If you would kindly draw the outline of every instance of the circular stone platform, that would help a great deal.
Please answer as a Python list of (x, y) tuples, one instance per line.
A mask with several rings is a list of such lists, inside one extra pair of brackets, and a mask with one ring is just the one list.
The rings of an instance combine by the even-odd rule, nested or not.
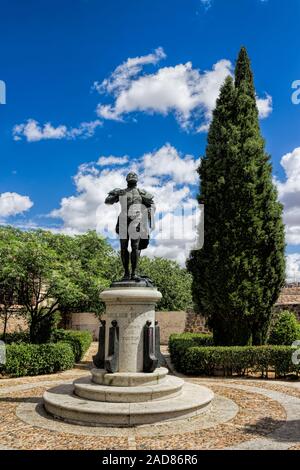
[[(189, 418), (197, 415), (207, 409), (211, 402), (214, 396), (213, 392), (209, 389), (202, 386), (189, 383), (183, 383), (180, 394), (172, 398), (139, 402), (108, 402), (89, 400), (78, 397), (73, 393), (74, 385), (59, 386), (45, 392), (43, 397), (45, 409), (51, 414), (72, 423), (85, 424), (92, 426), (131, 426), (154, 423), (168, 420), (169, 421), (176, 419)], [(129, 392), (126, 387), (126, 394)]]
[(167, 368), (159, 368), (151, 373), (136, 373), (128, 372), (108, 373), (104, 370), (92, 369), (91, 376), (76, 379), (72, 384), (56, 387), (45, 392), (43, 396), (44, 406), (47, 412), (57, 417), (73, 423), (84, 424), (92, 426), (133, 426), (187, 418), (198, 415), (208, 408), (214, 396), (211, 390), (203, 386), (187, 383), (179, 377), (169, 376)]
[(92, 369), (91, 376), (74, 381), (72, 385), (52, 389), (45, 392), (43, 396), (44, 406), (47, 412), (58, 418), (74, 423), (90, 426), (129, 427), (195, 417), (208, 408), (215, 394), (211, 390), (203, 386), (187, 383), (177, 377), (168, 376), (168, 370), (162, 367), (156, 369), (158, 353), (156, 343), (155, 306), (162, 296), (155, 287), (127, 287), (115, 287), (102, 291), (101, 298), (106, 303), (106, 331), (101, 344), (104, 369)]

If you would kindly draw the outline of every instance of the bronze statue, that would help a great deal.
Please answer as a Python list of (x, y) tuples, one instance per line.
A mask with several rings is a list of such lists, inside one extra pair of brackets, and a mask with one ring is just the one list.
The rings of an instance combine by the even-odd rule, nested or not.
[[(152, 195), (146, 191), (137, 187), (138, 175), (131, 171), (126, 178), (128, 188), (122, 189), (117, 188), (109, 192), (105, 202), (107, 204), (112, 204), (120, 202), (121, 206), (121, 212), (118, 218), (116, 229), (120, 239), (121, 253), (121, 257), (124, 270), (124, 275), (123, 280), (141, 281), (140, 277), (136, 275), (136, 271), (141, 250), (147, 248), (150, 238), (150, 231), (154, 226), (154, 215), (155, 207)], [(130, 258), (128, 249), (129, 241), (131, 242), (131, 256)], [(131, 275), (129, 269), (129, 259), (131, 259)]]

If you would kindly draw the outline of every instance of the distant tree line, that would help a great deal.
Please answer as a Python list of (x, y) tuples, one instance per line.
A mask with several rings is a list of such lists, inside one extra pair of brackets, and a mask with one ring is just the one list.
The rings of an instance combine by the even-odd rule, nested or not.
[[(119, 255), (104, 238), (92, 230), (82, 235), (69, 236), (62, 234), (54, 234), (45, 230), (22, 231), (13, 227), (0, 227), (0, 317), (3, 322), (3, 332), (5, 337), (8, 320), (13, 315), (22, 315), (28, 319), (31, 343), (45, 343), (53, 325), (57, 323), (59, 317), (74, 312), (87, 311), (92, 312), (99, 316), (104, 312), (104, 305), (98, 296), (102, 290), (110, 286), (111, 282), (121, 277), (122, 269)], [(181, 310), (191, 305), (191, 276), (175, 262), (159, 258), (153, 259), (141, 258), (141, 273), (152, 278), (163, 294), (163, 298), (158, 308), (165, 310)]]

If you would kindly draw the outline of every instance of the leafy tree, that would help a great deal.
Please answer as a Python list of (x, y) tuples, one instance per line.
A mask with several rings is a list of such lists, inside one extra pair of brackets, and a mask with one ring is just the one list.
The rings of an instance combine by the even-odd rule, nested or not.
[(295, 313), (290, 311), (285, 310), (280, 313), (271, 329), (269, 338), (268, 343), (275, 345), (291, 345), (295, 340), (300, 339), (300, 326), (296, 317)]
[[(104, 307), (99, 297), (100, 291), (109, 286), (116, 267), (116, 254), (104, 239), (93, 232), (78, 236), (57, 235), (41, 230), (29, 232), (14, 231), (14, 229), (5, 227), (0, 230), (4, 242), (0, 246), (0, 255), (2, 250), (2, 257), (10, 268), (12, 281), (10, 285), (4, 271), (0, 271), (0, 279), (6, 279), (6, 283), (2, 282), (2, 297), (11, 299), (11, 304), (15, 305), (15, 301), (10, 294), (9, 285), (14, 287), (14, 295), (29, 320), (31, 342), (36, 343), (45, 342), (51, 339), (51, 332), (57, 323), (59, 312), (65, 314), (74, 311), (90, 311), (100, 314)], [(4, 241), (10, 237), (13, 240), (9, 244)], [(6, 245), (6, 252), (2, 247)]]
[(3, 326), (2, 338), (5, 342), (6, 336), (8, 320), (12, 315), (16, 316), (22, 314), (22, 310), (18, 307), (18, 292), (17, 288), (20, 277), (20, 273), (16, 261), (16, 256), (20, 246), (20, 242), (17, 237), (18, 231), (13, 229), (4, 230), (0, 230), (0, 318), (2, 318)]
[(140, 264), (139, 268), (142, 273), (150, 278), (154, 282), (158, 289), (162, 294), (162, 299), (157, 307), (160, 310), (172, 311), (184, 310), (192, 305), (191, 286), (191, 276), (185, 269), (181, 268), (177, 262), (157, 257), (152, 259), (143, 256), (140, 260)]
[(201, 183), (199, 201), (205, 205), (205, 238), (203, 250), (192, 252), (187, 264), (190, 271), (193, 275), (193, 297), (198, 308), (207, 316), (209, 325), (213, 330), (215, 344), (233, 345), (254, 344), (263, 344), (266, 340), (273, 306), (277, 299), (284, 281), (284, 229), (282, 221), (282, 206), (277, 200), (277, 193), (272, 181), (272, 169), (269, 156), (265, 152), (263, 139), (260, 132), (256, 97), (250, 63), (246, 50), (242, 47), (236, 66), (234, 84), (230, 77), (226, 79), (217, 102), (209, 132), (206, 152), (199, 169)]

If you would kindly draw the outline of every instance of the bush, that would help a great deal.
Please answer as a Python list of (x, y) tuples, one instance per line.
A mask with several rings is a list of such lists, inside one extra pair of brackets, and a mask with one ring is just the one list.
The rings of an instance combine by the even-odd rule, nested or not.
[(59, 342), (55, 344), (51, 343), (39, 345), (33, 344), (15, 344), (7, 345), (6, 352), (6, 364), (1, 367), (1, 372), (13, 377), (30, 376), (54, 373), (72, 368), (74, 366), (75, 360), (74, 353), (71, 345), (66, 342)]
[(268, 343), (275, 345), (291, 345), (295, 340), (300, 339), (299, 323), (294, 312), (286, 311), (281, 311), (271, 330)]
[[(30, 338), (29, 336), (29, 332), (27, 331), (19, 331), (21, 332), (6, 333), (5, 338), (5, 342), (6, 344), (19, 343), (29, 343)], [(3, 335), (0, 335), (0, 340), (3, 340)]]
[(86, 331), (78, 331), (58, 329), (54, 332), (53, 337), (55, 341), (62, 341), (70, 343), (73, 349), (74, 354), (76, 362), (80, 361), (85, 353), (88, 349), (91, 344), (92, 340), (92, 336), (90, 332)]
[(31, 341), (35, 344), (42, 344), (46, 343), (53, 342), (54, 338), (54, 334), (56, 330), (58, 324), (61, 318), (60, 312), (56, 312), (51, 315), (46, 315), (38, 318), (38, 321), (35, 321), (34, 326), (31, 319), (29, 319), (30, 327), (30, 331)]
[[(197, 345), (197, 341), (201, 344), (204, 335), (195, 335), (182, 334), (170, 336), (169, 348), (172, 362), (177, 370), (185, 374), (202, 375), (216, 375), (216, 373), (230, 376), (231, 374), (243, 375), (259, 372), (263, 376), (267, 376), (269, 371), (274, 371), (276, 376), (284, 376), (289, 373), (295, 373), (299, 374), (300, 366), (292, 364), (292, 353), (296, 350), (288, 346), (231, 346), (227, 347), (217, 346), (201, 346)], [(204, 342), (209, 343), (208, 337)]]
[(169, 350), (171, 355), (172, 361), (176, 369), (180, 370), (181, 359), (186, 349), (193, 346), (213, 346), (213, 336), (210, 334), (182, 333), (184, 334), (172, 334), (169, 339)]

